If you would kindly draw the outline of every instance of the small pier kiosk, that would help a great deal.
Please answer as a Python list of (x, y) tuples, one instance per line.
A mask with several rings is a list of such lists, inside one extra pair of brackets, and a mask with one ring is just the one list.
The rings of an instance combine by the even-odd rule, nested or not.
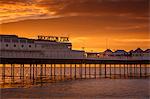
[(84, 51), (76, 50), (72, 50), (72, 45), (69, 41), (68, 37), (45, 36), (38, 36), (37, 39), (31, 39), (27, 38), (19, 37), (16, 35), (0, 35), (0, 84), (7, 84), (11, 82), (11, 84), (16, 83), (21, 83), (25, 84), (25, 81), (28, 81), (33, 84), (37, 84), (39, 81), (43, 83), (44, 82), (71, 79), (98, 78), (142, 78), (140, 77), (148, 78), (150, 73), (150, 67), (149, 65), (150, 61), (148, 60), (137, 60), (119, 59), (121, 60), (112, 59), (90, 58), (86, 57), (86, 52)]

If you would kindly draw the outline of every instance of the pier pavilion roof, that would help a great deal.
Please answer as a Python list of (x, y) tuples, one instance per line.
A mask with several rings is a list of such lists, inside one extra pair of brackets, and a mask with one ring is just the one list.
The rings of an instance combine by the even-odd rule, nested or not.
[(146, 53), (150, 53), (150, 49), (147, 49), (143, 52)]
[(105, 53), (111, 53), (113, 52), (109, 49), (108, 49), (103, 52)]
[(137, 48), (134, 52), (135, 53), (143, 53), (144, 52), (141, 48)]

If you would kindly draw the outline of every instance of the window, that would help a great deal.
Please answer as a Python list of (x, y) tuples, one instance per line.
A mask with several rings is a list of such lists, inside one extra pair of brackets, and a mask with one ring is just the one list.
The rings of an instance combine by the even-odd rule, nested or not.
[(8, 44), (6, 44), (6, 47), (8, 47)]
[(10, 39), (9, 38), (5, 38), (4, 41), (5, 42), (10, 42)]
[(20, 39), (21, 44), (22, 43), (26, 43), (26, 39)]
[(28, 46), (31, 48), (31, 45)]
[(15, 43), (14, 46), (15, 47), (16, 47)]
[(27, 43), (34, 43), (34, 40), (30, 39), (29, 40), (28, 38)]
[(12, 42), (16, 42), (14, 43), (18, 42), (18, 39), (12, 39)]
[(24, 46), (25, 45), (21, 45), (22, 49)]

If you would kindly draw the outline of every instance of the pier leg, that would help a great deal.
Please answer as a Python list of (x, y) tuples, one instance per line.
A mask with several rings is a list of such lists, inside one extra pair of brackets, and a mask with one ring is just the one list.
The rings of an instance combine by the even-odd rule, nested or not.
[(145, 74), (144, 76), (146, 79), (147, 75), (147, 65), (145, 63)]
[(62, 64), (60, 64), (60, 79), (63, 80), (62, 75)]
[(44, 71), (45, 75), (45, 78), (47, 74), (47, 72), (46, 74), (47, 70), (46, 72), (47, 66), (45, 63), (45, 73)]
[(24, 86), (24, 75), (25, 77), (24, 70), (24, 64), (22, 64), (22, 74), (23, 84)]
[(116, 64), (114, 64), (114, 78), (116, 78)]
[(99, 78), (101, 78), (101, 65), (103, 64), (99, 64)]
[(136, 64), (134, 64), (134, 75), (133, 75), (135, 79), (136, 77)]
[(130, 78), (132, 78), (132, 64), (130, 64)]
[(127, 79), (129, 76), (129, 66), (128, 68), (129, 64), (127, 64)]
[(64, 64), (64, 80), (66, 77), (66, 64)]
[(112, 75), (111, 74), (111, 63), (110, 66), (110, 79)]
[(35, 70), (36, 68), (35, 73), (35, 77), (37, 80), (38, 74), (37, 75), (38, 72), (38, 65), (36, 64)]
[(94, 69), (94, 74), (95, 80), (97, 76), (96, 75), (96, 63), (94, 67), (95, 71)]
[(2, 80), (5, 85), (5, 64), (3, 64), (2, 69)]
[(40, 73), (40, 78), (41, 82), (40, 82), (42, 87), (43, 83), (43, 64), (41, 64)]
[(87, 75), (86, 71), (87, 73), (86, 68), (86, 62), (85, 65), (85, 80), (86, 78), (86, 73)]
[(122, 68), (120, 63), (119, 66), (119, 74), (121, 79), (121, 68)]
[(76, 68), (76, 63), (75, 66), (75, 80), (76, 78), (76, 71), (77, 73)]
[(54, 81), (56, 81), (56, 64), (54, 64)]
[(80, 77), (82, 80), (82, 64), (81, 62), (79, 69), (80, 67)]
[(33, 70), (32, 75), (33, 85), (34, 83), (34, 79), (35, 81), (34, 75), (34, 71), (35, 73), (34, 68), (34, 63), (32, 69), (33, 67), (32, 71)]
[(124, 78), (126, 78), (126, 69), (125, 65), (126, 67), (125, 63), (123, 66), (124, 66)]
[(89, 78), (91, 78), (91, 64), (89, 64)]
[(50, 65), (50, 71), (51, 75), (50, 73), (50, 79), (53, 80), (52, 75), (53, 77), (53, 68), (51, 63)]
[(32, 64), (30, 64), (30, 73), (29, 71), (30, 75), (29, 73), (30, 79), (31, 81), (32, 69)]
[(105, 63), (105, 78), (107, 78), (107, 67)]
[(141, 69), (142, 65), (140, 63), (140, 79), (142, 76), (142, 69), (141, 71), (142, 67)]
[(137, 79), (138, 77), (138, 67), (136, 63), (135, 65), (136, 71), (135, 70), (136, 74), (135, 75)]
[(20, 81), (22, 78), (22, 64), (20, 64), (20, 73), (19, 71), (20, 75)]
[(70, 64), (70, 79), (72, 79), (72, 64)]
[(11, 83), (14, 83), (14, 64), (11, 64)]

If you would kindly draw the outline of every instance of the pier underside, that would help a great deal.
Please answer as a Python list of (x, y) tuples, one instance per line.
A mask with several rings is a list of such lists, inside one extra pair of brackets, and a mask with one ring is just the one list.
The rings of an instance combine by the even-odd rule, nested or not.
[(42, 85), (46, 83), (69, 80), (82, 79), (96, 79), (100, 78), (121, 79), (149, 79), (150, 75), (150, 61), (148, 60), (109, 60), (79, 59), (34, 59), (12, 58), (14, 59), (8, 58), (1, 58), (0, 63), (0, 87), (4, 87), (4, 88), (9, 86), (18, 87), (24, 87), (28, 85)]
[(149, 64), (150, 62), (150, 60), (110, 60), (94, 59), (42, 59), (26, 58), (1, 58), (0, 60), (0, 64), (87, 64), (85, 63), (90, 64)]

